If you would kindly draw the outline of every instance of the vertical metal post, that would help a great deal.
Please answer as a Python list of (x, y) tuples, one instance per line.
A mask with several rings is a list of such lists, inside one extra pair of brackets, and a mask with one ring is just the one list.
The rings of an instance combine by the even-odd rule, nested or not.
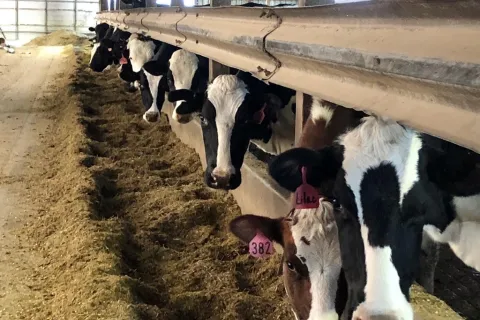
[(45, 33), (48, 34), (48, 0), (45, 0)]
[[(304, 120), (305, 116), (304, 115), (305, 110), (304, 105), (305, 96), (303, 92), (297, 91), (296, 94), (296, 105), (295, 126), (295, 146), (298, 146), (298, 142), (299, 142), (305, 121)], [(306, 4), (306, 0), (298, 0), (298, 4), (297, 2), (298, 7), (304, 7)]]
[(16, 39), (14, 40), (19, 40), (19, 0), (16, 0), (15, 3), (15, 16), (16, 14), (15, 21), (15, 35)]
[(74, 13), (73, 11), (74, 17), (74, 31), (76, 34), (77, 28), (77, 0), (74, 0)]

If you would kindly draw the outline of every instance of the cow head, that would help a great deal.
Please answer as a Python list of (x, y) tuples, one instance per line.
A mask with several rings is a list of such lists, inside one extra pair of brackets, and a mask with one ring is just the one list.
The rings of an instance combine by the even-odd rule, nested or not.
[(283, 246), (283, 254), (282, 265), (284, 286), (296, 319), (301, 320), (336, 320), (343, 309), (346, 300), (347, 292), (345, 280), (341, 271), (341, 260), (336, 227), (334, 217), (336, 209), (327, 199), (320, 199), (320, 206), (316, 209), (300, 209), (292, 210), (286, 218), (273, 219), (254, 215), (243, 215), (230, 222), (230, 230), (245, 243), (249, 243), (259, 231), (271, 240)]
[(106, 23), (101, 23), (93, 27), (89, 27), (89, 31), (94, 32), (95, 32), (95, 41), (93, 42), (97, 43), (99, 42), (107, 36), (107, 33), (111, 27)]
[(241, 168), (250, 140), (255, 139), (268, 141), (272, 133), (270, 123), (276, 119), (276, 112), (281, 107), (282, 101), (275, 95), (267, 92), (264, 83), (250, 76), (242, 75), (220, 75), (208, 87), (207, 94), (200, 117), (207, 161), (207, 167), (205, 173), (205, 181), (208, 187), (229, 190), (236, 189), (241, 183)]
[(155, 43), (150, 39), (137, 34), (132, 34), (128, 41), (127, 48), (129, 51), (129, 58), (132, 65), (132, 70), (135, 72), (139, 72), (145, 64), (153, 58), (155, 49)]
[(201, 110), (208, 79), (208, 71), (204, 69), (203, 57), (200, 58), (196, 55), (183, 49), (174, 52), (171, 56), (169, 62), (169, 69), (167, 75), (167, 81), (170, 92), (168, 98), (169, 101), (175, 103), (174, 110), (172, 116), (173, 119), (181, 123), (187, 123), (191, 120), (193, 115)]
[(100, 72), (104, 71), (107, 66), (111, 65), (114, 61), (113, 52), (114, 42), (109, 39), (102, 39), (99, 43), (95, 43), (91, 51), (90, 68), (96, 72)]
[(420, 257), (423, 221), (422, 209), (415, 204), (415, 189), (416, 147), (412, 139), (412, 132), (392, 121), (387, 121), (373, 117), (366, 117), (359, 126), (343, 135), (339, 140), (339, 144), (316, 151), (299, 148), (290, 150), (280, 155), (271, 162), (269, 170), (272, 177), (290, 190), (294, 190), (301, 183), (302, 177), (297, 171), (304, 166), (309, 168), (307, 179), (309, 184), (318, 187), (328, 179), (335, 179), (334, 197), (339, 203), (341, 214), (335, 215), (338, 231), (342, 257), (342, 263), (349, 289), (349, 295), (342, 319), (369, 320), (381, 316), (387, 316), (391, 319), (413, 319), (413, 312), (409, 303), (409, 289), (414, 279)]

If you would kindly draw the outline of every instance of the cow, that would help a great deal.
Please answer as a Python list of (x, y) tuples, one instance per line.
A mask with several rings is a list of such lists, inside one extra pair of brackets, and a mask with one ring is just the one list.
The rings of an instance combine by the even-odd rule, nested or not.
[(165, 99), (165, 94), (169, 89), (167, 83), (166, 71), (168, 68), (168, 62), (173, 53), (179, 49), (169, 44), (150, 40), (150, 38), (141, 37), (133, 34), (128, 44), (129, 56), (133, 72), (141, 72), (142, 76), (141, 84), (142, 88), (142, 100), (146, 109), (147, 109), (142, 118), (147, 122), (156, 122), (158, 118)]
[[(205, 173), (205, 181), (208, 187), (229, 190), (236, 189), (241, 183), (241, 176), (240, 169), (243, 163), (244, 157), (251, 139), (257, 139), (266, 143), (272, 138), (272, 129), (271, 124), (276, 122), (278, 118), (278, 112), (287, 105), (295, 94), (293, 90), (273, 84), (268, 85), (254, 77), (249, 73), (240, 71), (235, 75), (220, 75), (208, 86), (207, 93), (203, 106), (199, 102), (191, 103), (184, 103), (177, 107), (176, 113), (181, 117), (185, 114), (189, 116), (195, 112), (201, 112), (200, 117), (207, 160), (207, 167)], [(189, 96), (192, 101), (196, 97)]]
[(238, 217), (230, 222), (230, 231), (244, 242), (249, 243), (259, 231), (271, 240), (283, 247), (282, 269), (284, 286), (289, 301), (296, 319), (301, 320), (315, 319), (328, 320), (337, 320), (345, 305), (348, 296), (347, 287), (342, 271), (341, 257), (334, 215), (337, 209), (326, 199), (320, 199), (318, 209), (312, 209), (292, 210), (286, 217), (274, 219), (257, 215), (246, 214)]
[(169, 102), (175, 103), (175, 106), (171, 118), (180, 123), (188, 123), (193, 119), (193, 115), (200, 110), (203, 103), (208, 82), (209, 70), (209, 62), (207, 58), (195, 54), (183, 49), (174, 52), (170, 58), (167, 73), (167, 81), (170, 91), (168, 97)]
[[(102, 72), (109, 69), (111, 65), (118, 64), (120, 58), (123, 51), (127, 44), (127, 41), (131, 34), (127, 31), (123, 31), (117, 28), (109, 28), (105, 37), (98, 43), (96, 43), (92, 49), (90, 62), (89, 64), (91, 69), (96, 72)], [(109, 31), (113, 30), (110, 36)]]
[[(465, 182), (471, 174), (478, 175), (479, 156), (457, 148), (457, 153), (445, 152), (431, 147), (433, 138), (415, 131), (390, 120), (375, 116), (363, 117), (360, 125), (341, 136), (335, 144), (317, 151), (304, 148), (294, 148), (276, 157), (269, 165), (269, 174), (288, 190), (295, 190), (303, 180), (297, 171), (302, 167), (308, 168), (307, 182), (317, 188), (327, 180), (336, 179), (331, 198), (338, 202), (339, 210), (335, 217), (338, 230), (342, 259), (342, 265), (348, 285), (348, 299), (341, 319), (365, 320), (382, 316), (391, 319), (413, 319), (413, 311), (409, 303), (409, 290), (417, 273), (421, 249), (423, 228), (433, 240), (449, 242), (457, 256), (471, 266), (477, 267), (480, 256), (465, 240), (475, 241), (474, 231), (480, 232), (478, 210), (480, 206), (478, 193), (480, 189), (478, 179), (472, 188)], [(447, 171), (456, 186), (446, 192), (440, 185), (443, 178), (433, 179), (443, 175), (438, 172)], [(446, 236), (449, 240), (442, 238), (453, 224), (455, 237)], [(468, 168), (463, 168), (454, 159), (467, 160)], [(464, 170), (461, 175), (454, 174)]]

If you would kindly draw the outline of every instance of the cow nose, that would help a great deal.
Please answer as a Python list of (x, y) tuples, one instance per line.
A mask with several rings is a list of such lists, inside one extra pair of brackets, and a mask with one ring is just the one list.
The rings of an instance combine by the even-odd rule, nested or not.
[(229, 186), (230, 180), (232, 173), (228, 171), (232, 171), (230, 170), (224, 170), (217, 168), (215, 168), (212, 172), (211, 176), (212, 176), (214, 184), (215, 185), (220, 188), (224, 188)]

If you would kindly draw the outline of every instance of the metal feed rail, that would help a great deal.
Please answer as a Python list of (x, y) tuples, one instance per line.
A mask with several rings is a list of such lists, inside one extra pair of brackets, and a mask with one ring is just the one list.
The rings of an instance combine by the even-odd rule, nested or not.
[(406, 125), (467, 147), (480, 153), (480, 1), (419, 0), (399, 1), (392, 0), (297, 8), (253, 8), (231, 7), (203, 8), (154, 8), (104, 12), (97, 13), (97, 20), (133, 32), (143, 33), (157, 39), (186, 49), (232, 67), (252, 72), (263, 79), (352, 108), (390, 117)]

